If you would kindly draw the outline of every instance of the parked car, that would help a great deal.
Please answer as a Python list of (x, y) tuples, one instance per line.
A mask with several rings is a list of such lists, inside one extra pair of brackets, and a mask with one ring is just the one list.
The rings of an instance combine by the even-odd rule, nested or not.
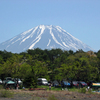
[(72, 86), (77, 87), (78, 87), (78, 81), (72, 81)]
[(7, 77), (1, 82), (4, 84), (9, 81), (12, 81), (12, 78), (11, 77)]
[(57, 87), (61, 86), (60, 85), (58, 81), (56, 80), (52, 82), (52, 86)]
[(61, 86), (64, 87), (68, 87), (72, 85), (67, 81), (61, 81)]
[(86, 84), (91, 87), (94, 85), (92, 84), (97, 82), (93, 81), (90, 81)]
[(87, 85), (91, 87), (89, 88), (96, 87), (100, 87), (100, 82), (90, 81), (86, 84), (89, 84)]
[(92, 87), (100, 87), (100, 82), (96, 82), (98, 83), (94, 83), (93, 82)]
[(87, 86), (87, 83), (83, 81), (79, 81), (78, 84), (79, 87), (83, 87)]
[(21, 85), (22, 83), (21, 79), (19, 78), (14, 78), (13, 81), (17, 83), (18, 80), (18, 84)]
[(43, 78), (38, 78), (37, 81), (38, 81), (37, 84), (40, 85), (48, 85), (48, 83), (47, 79)]
[(2, 84), (2, 80), (0, 78), (0, 84)]

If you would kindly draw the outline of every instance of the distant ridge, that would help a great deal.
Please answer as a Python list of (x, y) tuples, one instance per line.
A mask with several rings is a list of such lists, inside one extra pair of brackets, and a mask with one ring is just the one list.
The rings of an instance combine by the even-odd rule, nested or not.
[(71, 50), (75, 51), (81, 49), (84, 51), (94, 50), (92, 48), (85, 44), (81, 41), (70, 34), (63, 29), (59, 26), (47, 25), (40, 25), (38, 26), (37, 26), (26, 31), (8, 40), (0, 44), (0, 50), (4, 50), (9, 51), (15, 53), (19, 53), (25, 51), (29, 49), (39, 48), (44, 50), (45, 49), (51, 49), (55, 48), (53, 49), (59, 48), (63, 50)]

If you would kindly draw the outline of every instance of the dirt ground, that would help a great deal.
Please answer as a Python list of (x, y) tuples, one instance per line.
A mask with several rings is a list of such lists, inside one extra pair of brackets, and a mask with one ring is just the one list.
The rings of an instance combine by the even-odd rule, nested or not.
[[(12, 98), (8, 98), (0, 97), (0, 100), (100, 100), (100, 94), (97, 93), (93, 94), (86, 93), (84, 94), (85, 93), (73, 92), (68, 91), (62, 90), (64, 91), (59, 91), (45, 90), (35, 90), (31, 91), (27, 90), (9, 90), (11, 91), (15, 94), (14, 95)], [(55, 98), (57, 99), (54, 99)]]

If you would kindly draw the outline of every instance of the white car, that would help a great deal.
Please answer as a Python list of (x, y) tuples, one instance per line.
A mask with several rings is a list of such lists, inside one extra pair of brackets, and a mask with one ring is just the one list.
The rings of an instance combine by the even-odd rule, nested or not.
[(0, 78), (0, 84), (2, 84), (2, 80)]
[(0, 84), (2, 84), (2, 80), (0, 78)]
[(19, 78), (15, 78), (14, 81), (17, 83), (18, 80), (18, 84), (22, 84), (22, 82)]
[(47, 79), (43, 78), (38, 78), (37, 81), (38, 81), (37, 84), (40, 85), (48, 85), (48, 83)]
[(18, 83), (21, 84), (22, 84), (22, 82), (19, 78), (18, 80)]

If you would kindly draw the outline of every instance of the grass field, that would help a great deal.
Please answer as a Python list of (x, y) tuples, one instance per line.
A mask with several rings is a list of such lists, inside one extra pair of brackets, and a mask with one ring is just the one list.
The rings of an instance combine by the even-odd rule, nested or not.
[[(60, 87), (51, 87), (51, 90), (49, 90), (49, 86), (45, 86), (41, 85), (42, 86), (38, 86), (37, 89), (40, 88), (40, 90), (34, 90), (30, 91), (29, 88), (21, 89), (15, 90), (17, 89), (6, 90), (1, 88), (0, 91), (0, 100), (5, 100), (6, 97), (6, 100), (13, 100), (11, 99), (16, 100), (74, 100), (72, 99), (79, 100), (100, 100), (100, 94), (92, 93), (90, 92), (92, 91), (86, 92), (86, 88), (83, 88), (79, 89), (74, 87), (72, 88), (66, 88), (62, 90), (62, 88)], [(45, 90), (42, 90), (43, 89)]]

